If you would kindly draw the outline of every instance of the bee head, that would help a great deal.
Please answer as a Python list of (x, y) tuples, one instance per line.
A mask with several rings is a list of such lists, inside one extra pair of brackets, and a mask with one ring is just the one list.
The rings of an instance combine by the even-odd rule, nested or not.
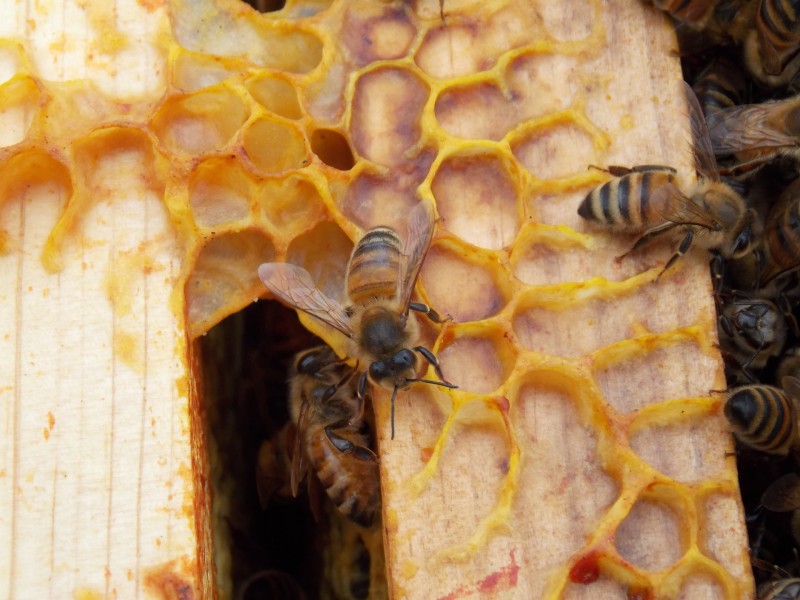
[(407, 380), (416, 376), (417, 356), (411, 349), (404, 348), (389, 358), (371, 363), (369, 367), (369, 377), (376, 383), (385, 387), (395, 387), (401, 389), (408, 387), (410, 385)]

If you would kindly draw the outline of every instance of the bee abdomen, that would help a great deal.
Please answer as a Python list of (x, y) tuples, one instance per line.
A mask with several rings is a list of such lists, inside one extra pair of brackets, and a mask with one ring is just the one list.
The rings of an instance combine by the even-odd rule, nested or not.
[(650, 202), (651, 193), (660, 186), (672, 182), (674, 173), (666, 171), (637, 171), (609, 181), (596, 188), (585, 197), (578, 210), (578, 214), (585, 219), (609, 226), (614, 226), (633, 231), (644, 229), (654, 224)]
[(328, 496), (337, 509), (354, 522), (368, 528), (373, 522), (379, 505), (377, 464), (364, 462), (330, 447), (323, 443), (323, 450), (314, 465), (318, 477)]
[(763, 37), (768, 38), (773, 46), (786, 48), (794, 46), (799, 38), (797, 10), (800, 4), (797, 0), (762, 0), (757, 19), (757, 25), (760, 33)]
[(358, 243), (353, 251), (348, 265), (346, 287), (348, 297), (352, 303), (358, 304), (369, 298), (376, 297), (394, 297), (397, 291), (398, 275), (401, 271), (402, 250), (402, 244), (396, 232), (389, 227), (376, 227), (365, 234)]
[(744, 444), (757, 450), (771, 454), (786, 455), (797, 437), (796, 411), (792, 402), (780, 389), (764, 385), (754, 385), (735, 390), (727, 400), (724, 409), (725, 415), (738, 439)]
[(719, 57), (700, 78), (694, 86), (698, 99), (706, 116), (721, 109), (726, 109), (741, 104), (745, 86), (744, 78), (740, 70), (731, 62)]
[(770, 230), (766, 234), (769, 246), (770, 257), (777, 267), (784, 270), (796, 267), (800, 262), (800, 203), (799, 199), (794, 199), (778, 217), (770, 222)]
[(715, 3), (704, 0), (655, 0), (654, 4), (674, 17), (681, 21), (693, 23), (701, 22), (710, 12)]

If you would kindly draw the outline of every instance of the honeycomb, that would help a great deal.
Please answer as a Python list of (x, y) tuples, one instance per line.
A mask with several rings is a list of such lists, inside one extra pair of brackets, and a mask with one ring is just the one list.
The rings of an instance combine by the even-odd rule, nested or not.
[[(129, 442), (148, 449), (149, 427), (173, 433), (174, 446), (139, 458), (139, 483), (168, 480), (194, 485), (194, 499), (153, 486), (142, 497), (107, 500), (108, 538), (137, 530), (135, 554), (105, 555), (105, 564), (137, 564), (137, 571), (59, 575), (81, 597), (142, 595), (229, 595), (224, 542), (217, 539), (216, 571), (211, 567), (210, 496), (200, 416), (191, 404), (196, 382), (149, 366), (195, 360), (190, 342), (266, 293), (255, 272), (260, 262), (285, 261), (304, 267), (327, 295), (343, 301), (343, 273), (354, 242), (372, 226), (398, 223), (419, 200), (433, 202), (441, 219), (418, 281), (418, 296), (453, 321), (424, 331), (455, 391), (419, 385), (397, 397), (397, 439), (389, 440), (388, 397), (376, 391), (389, 592), (396, 598), (457, 598), (475, 595), (522, 598), (750, 598), (754, 593), (732, 444), (721, 416), (723, 378), (716, 342), (716, 324), (703, 257), (695, 252), (657, 282), (666, 249), (660, 245), (618, 265), (612, 259), (632, 242), (589, 229), (575, 211), (581, 198), (608, 175), (587, 165), (665, 163), (689, 172), (692, 165), (672, 32), (661, 14), (628, 0), (514, 1), (446, 0), (444, 22), (437, 1), (291, 0), (279, 11), (264, 15), (235, 0), (143, 1), (111, 7), (74, 3), (30, 9), (13, 6), (0, 35), (0, 247), (7, 277), (35, 270), (42, 283), (16, 291), (16, 312), (27, 297), (58, 290), (57, 313), (80, 312), (90, 325), (95, 312), (69, 303), (70, 285), (86, 296), (85, 272), (102, 274), (92, 289), (99, 326), (108, 327), (115, 366), (82, 371), (81, 390), (105, 390), (110, 369), (114, 411), (79, 421), (88, 431), (132, 421), (131, 439), (82, 448), (118, 466), (114, 481), (122, 487)], [(67, 445), (69, 416), (83, 409), (58, 386), (71, 373), (68, 358), (49, 364), (48, 393), (66, 402), (45, 433), (14, 406), (15, 445), (3, 445), (4, 504), (51, 491), (56, 484), (14, 466), (59, 452), (39, 449), (51, 437)], [(48, 565), (47, 552), (22, 541), (8, 571), (9, 589), (50, 589), (18, 567), (22, 560)], [(183, 563), (140, 573), (143, 549), (164, 544)], [(92, 345), (90, 334), (71, 330), (57, 338), (64, 356)], [(341, 352), (345, 340), (303, 315), (303, 324)], [(56, 23), (72, 19), (86, 28), (80, 43), (59, 32)], [(29, 349), (15, 328), (3, 338), (2, 354)], [(28, 507), (29, 518), (81, 509), (57, 504)], [(42, 321), (33, 345), (46, 346), (58, 314)], [(167, 513), (172, 542), (147, 532)], [(171, 391), (165, 400), (135, 394), (146, 386)], [(140, 507), (134, 517), (111, 518), (115, 505)], [(22, 366), (2, 367), (2, 381), (19, 381)], [(71, 533), (86, 556), (97, 550), (76, 529)], [(69, 558), (50, 549), (50, 566)], [(174, 324), (152, 330), (146, 321)]]

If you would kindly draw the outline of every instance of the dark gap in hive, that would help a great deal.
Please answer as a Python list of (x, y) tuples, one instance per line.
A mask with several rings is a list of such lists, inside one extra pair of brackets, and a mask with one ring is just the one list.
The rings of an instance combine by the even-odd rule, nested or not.
[(235, 600), (254, 600), (258, 598), (296, 598), (296, 588), (301, 589), (305, 598), (330, 597), (365, 598), (385, 582), (370, 580), (371, 557), (365, 546), (361, 529), (341, 518), (323, 494), (320, 503), (320, 521), (313, 518), (304, 481), (297, 498), (291, 498), (288, 488), (288, 464), (278, 461), (270, 475), (286, 482), (285, 498), (276, 492), (264, 509), (261, 505), (256, 479), (259, 450), (263, 442), (271, 449), (282, 443), (279, 434), (289, 420), (286, 376), (294, 355), (321, 342), (301, 325), (295, 312), (274, 301), (260, 301), (225, 319), (199, 340), (199, 348), (203, 363), (204, 401), (210, 467), (209, 474), (213, 489), (212, 526), (214, 533), (217, 568), (226, 567), (224, 555), (230, 554), (229, 575), (222, 571), (221, 578), (230, 577)]
[[(314, 345), (319, 341), (300, 325), (295, 313), (275, 302), (267, 301), (252, 304), (242, 311), (227, 318), (201, 338), (199, 344), (203, 361), (210, 471), (213, 489), (213, 527), (215, 531), (215, 543), (228, 545), (231, 558), (230, 573), (235, 599), (247, 579), (266, 569), (287, 573), (300, 584), (309, 598), (318, 597), (321, 574), (321, 527), (314, 521), (305, 497), (288, 502), (271, 502), (267, 510), (262, 509), (256, 486), (256, 466), (259, 448), (263, 440), (273, 437), (288, 420), (286, 375), (292, 356), (298, 351)], [(262, 581), (252, 583), (245, 598), (266, 597), (259, 593), (270, 586)], [(224, 550), (217, 548), (217, 556)]]
[(258, 11), (262, 13), (276, 12), (283, 9), (286, 3), (285, 0), (242, 0), (247, 4), (251, 6)]
[[(762, 493), (774, 482), (787, 473), (800, 472), (800, 456), (781, 457), (764, 454), (744, 446), (736, 440), (737, 469), (748, 534), (752, 567), (757, 586), (786, 577), (800, 577), (800, 541), (794, 538), (791, 529), (791, 512), (771, 512), (761, 506)], [(678, 29), (683, 77), (692, 86), (708, 66), (718, 59), (729, 59), (741, 68), (745, 81), (741, 99), (741, 104), (757, 104), (797, 94), (794, 86), (772, 89), (764, 87), (749, 76), (742, 62), (735, 58), (741, 54), (737, 47), (728, 43), (719, 45), (710, 42), (705, 32), (691, 32), (685, 27)], [(774, 160), (753, 174), (740, 179), (722, 178), (746, 199), (749, 206), (756, 208), (763, 202), (772, 205), (780, 194), (797, 176), (796, 165), (790, 161)], [(786, 339), (781, 355), (770, 357), (761, 370), (751, 370), (752, 381), (743, 371), (740, 365), (725, 356), (726, 344), (722, 343), (727, 389), (748, 385), (759, 384), (782, 387), (777, 375), (780, 364), (790, 350), (798, 347), (800, 340), (787, 325)], [(735, 285), (736, 273), (727, 272), (731, 282), (726, 291), (730, 293), (735, 289), (750, 298), (776, 300), (761, 293), (741, 279)], [(788, 292), (791, 296), (791, 313), (796, 321), (800, 317), (800, 304), (797, 297), (800, 285), (795, 281), (789, 285)], [(734, 296), (730, 295), (717, 298), (718, 314)], [(724, 168), (729, 161), (723, 157), (719, 164)]]
[(342, 134), (333, 130), (325, 129), (318, 129), (313, 132), (310, 140), (312, 151), (326, 164), (339, 170), (346, 171), (350, 169), (354, 166), (354, 159), (352, 151), (348, 142)]

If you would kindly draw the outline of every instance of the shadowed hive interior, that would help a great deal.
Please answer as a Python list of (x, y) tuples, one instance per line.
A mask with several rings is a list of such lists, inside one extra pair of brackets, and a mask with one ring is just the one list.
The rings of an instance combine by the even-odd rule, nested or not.
[[(398, 598), (459, 598), (480, 593), (522, 598), (748, 598), (753, 592), (732, 445), (720, 414), (721, 399), (708, 391), (724, 387), (703, 256), (690, 256), (659, 280), (664, 246), (617, 265), (613, 260), (631, 241), (588, 231), (575, 212), (580, 198), (608, 176), (586, 165), (664, 163), (691, 170), (672, 33), (660, 15), (637, 2), (578, 0), (572, 3), (446, 0), (446, 22), (440, 20), (438, 2), (290, 1), (262, 13), (234, 0), (174, 1), (150, 10), (157, 70), (139, 76), (152, 84), (132, 103), (109, 80), (68, 82), (40, 64), (30, 43), (3, 38), (2, 136), (0, 247), (6, 257), (22, 246), (65, 284), (81, 269), (93, 269), (92, 240), (113, 239), (112, 261), (98, 263), (104, 279), (97, 301), (112, 305), (114, 355), (136, 368), (156, 359), (136, 322), (141, 289), (159, 296), (192, 342), (230, 318), (205, 344), (207, 406), (192, 404), (193, 381), (179, 384), (187, 416), (162, 417), (192, 440), (180, 476), (208, 494), (164, 500), (186, 504), (200, 559), (181, 571), (197, 593), (230, 595), (250, 574), (235, 571), (236, 553), (256, 542), (236, 540), (252, 522), (235, 522), (258, 503), (236, 497), (256, 458), (254, 440), (247, 438), (242, 474), (220, 485), (216, 468), (226, 464), (225, 399), (242, 399), (231, 372), (259, 390), (260, 369), (275, 366), (237, 349), (250, 332), (247, 319), (287, 319), (274, 307), (257, 316), (229, 317), (267, 294), (256, 272), (262, 262), (287, 261), (308, 269), (321, 291), (343, 301), (343, 274), (353, 244), (368, 227), (398, 223), (418, 201), (431, 201), (441, 218), (419, 279), (418, 296), (453, 321), (423, 329), (455, 390), (418, 386), (397, 396), (397, 439), (389, 440), (387, 395), (376, 391), (374, 404), (381, 463), (388, 592)], [(29, 189), (54, 198), (41, 231), (22, 231)], [(341, 353), (345, 340), (306, 316), (300, 321)], [(113, 224), (125, 210), (140, 216), (138, 229), (125, 234)], [(134, 588), (117, 572), (105, 579), (123, 596)], [(278, 388), (247, 395), (283, 402)], [(280, 365), (297, 349), (293, 340), (277, 352)], [(174, 352), (198, 359), (180, 336)], [(644, 71), (655, 75), (630, 87), (627, 80)], [(330, 525), (332, 539), (353, 535)], [(204, 465), (206, 434), (212, 466)], [(373, 540), (373, 565), (383, 564)]]

